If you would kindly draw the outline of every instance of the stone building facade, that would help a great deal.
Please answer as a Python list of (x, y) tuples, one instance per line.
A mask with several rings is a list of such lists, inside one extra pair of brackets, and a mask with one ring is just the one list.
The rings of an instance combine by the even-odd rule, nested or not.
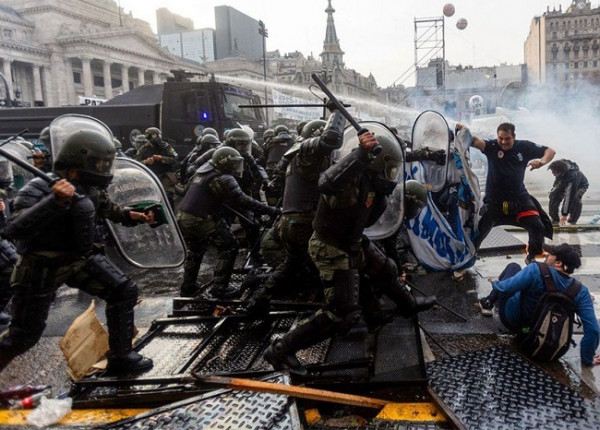
[(525, 62), (527, 66), (528, 83), (535, 85), (546, 85), (562, 87), (576, 87), (582, 83), (600, 84), (600, 7), (592, 8), (590, 0), (572, 0), (571, 4), (564, 13), (562, 8), (550, 10), (532, 20), (529, 34), (525, 43)]
[[(181, 61), (159, 46), (149, 24), (124, 13), (113, 0), (0, 0), (0, 72), (4, 75), (8, 90), (8, 99), (25, 105), (56, 106), (80, 104), (80, 97), (91, 99), (108, 99), (146, 83), (160, 83), (166, 80), (171, 70), (182, 67)], [(186, 64), (185, 68), (192, 71), (202, 71)]]

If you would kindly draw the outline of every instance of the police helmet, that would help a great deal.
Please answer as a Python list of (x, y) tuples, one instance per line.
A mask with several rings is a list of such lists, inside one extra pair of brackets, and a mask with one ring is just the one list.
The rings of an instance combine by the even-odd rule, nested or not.
[(160, 148), (164, 148), (168, 145), (162, 139), (162, 133), (160, 129), (156, 127), (150, 127), (146, 129), (144, 133), (147, 139), (153, 144), (159, 147)]
[(383, 174), (384, 178), (390, 181), (397, 181), (398, 177), (402, 173), (403, 155), (402, 149), (398, 141), (386, 135), (380, 135), (375, 137), (382, 149), (369, 166), (370, 169)]
[(410, 219), (415, 218), (427, 204), (427, 191), (423, 184), (415, 180), (407, 180), (405, 183), (405, 196), (404, 200), (405, 204), (405, 218)]
[(67, 137), (60, 149), (54, 158), (54, 170), (62, 170), (70, 168), (77, 168), (79, 171), (79, 181), (83, 184), (102, 187), (108, 186), (112, 180), (113, 176), (113, 163), (116, 153), (116, 149), (112, 140), (105, 135), (95, 130), (80, 130), (72, 133)]
[(212, 135), (218, 138), (218, 133), (215, 129), (210, 127), (205, 127), (207, 128), (202, 129), (200, 137), (202, 137), (208, 134)]
[(211, 149), (220, 147), (222, 144), (217, 137), (211, 134), (207, 134), (198, 138), (197, 143), (197, 144), (203, 148)]
[(225, 143), (226, 145), (237, 149), (240, 153), (245, 154), (251, 154), (252, 138), (242, 129), (237, 128), (229, 130)]
[(150, 127), (146, 129), (144, 133), (146, 137), (149, 141), (151, 141), (155, 139), (160, 139), (162, 138), (162, 134), (160, 129), (156, 127)]
[(281, 134), (286, 133), (284, 134), (289, 134), (289, 129), (287, 126), (283, 125), (279, 125), (274, 128), (274, 132), (275, 136), (279, 136)]
[(263, 143), (266, 143), (267, 141), (275, 136), (274, 130), (270, 128), (265, 130), (262, 137), (263, 139)]
[(122, 144), (119, 139), (115, 138), (113, 138), (113, 142), (116, 149), (118, 151), (122, 150)]
[(243, 158), (235, 148), (224, 146), (215, 150), (209, 163), (216, 169), (222, 172), (231, 174), (232, 175), (241, 178), (243, 173)]
[(307, 121), (302, 121), (297, 124), (296, 129), (298, 135), (302, 135), (301, 134), (303, 130), (303, 129), (307, 123)]
[(40, 133), (38, 140), (41, 141), (47, 148), (50, 144), (50, 127), (45, 127)]
[(313, 137), (319, 136), (327, 123), (323, 120), (317, 119), (318, 120), (313, 120), (305, 124), (300, 134), (303, 138), (307, 139)]
[(136, 136), (134, 143), (136, 149), (138, 149), (140, 148), (147, 143), (148, 143), (148, 140), (144, 134), (138, 134), (140, 135)]

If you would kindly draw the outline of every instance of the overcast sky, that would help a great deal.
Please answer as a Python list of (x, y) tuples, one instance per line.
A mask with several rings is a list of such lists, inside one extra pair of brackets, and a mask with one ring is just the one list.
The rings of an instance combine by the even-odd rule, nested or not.
[[(415, 59), (414, 46), (414, 19), (440, 17), (447, 1), (427, 0), (332, 0), (332, 5), (336, 11), (333, 15), (346, 66), (366, 75), (373, 73), (379, 86), (386, 87), (394, 83), (409, 85), (414, 85), (414, 75), (404, 82), (397, 80), (413, 67)], [(452, 2), (456, 11), (454, 16), (445, 19), (446, 60), (452, 65), (494, 66), (502, 63), (513, 64), (523, 63), (523, 48), (533, 17), (542, 15), (547, 9), (562, 6), (563, 12), (572, 1), (542, 0), (457, 0)], [(282, 54), (297, 50), (306, 55), (320, 55), (325, 34), (327, 0), (234, 0), (224, 1), (202, 0), (117, 0), (127, 14), (130, 10), (134, 17), (148, 21), (156, 32), (156, 9), (164, 6), (172, 12), (192, 19), (196, 28), (214, 28), (214, 6), (228, 5), (255, 19), (264, 21), (268, 30), (267, 51), (279, 49)], [(456, 28), (458, 18), (465, 18), (468, 22), (467, 28), (461, 31)], [(598, 0), (592, 0), (592, 7), (598, 7)]]

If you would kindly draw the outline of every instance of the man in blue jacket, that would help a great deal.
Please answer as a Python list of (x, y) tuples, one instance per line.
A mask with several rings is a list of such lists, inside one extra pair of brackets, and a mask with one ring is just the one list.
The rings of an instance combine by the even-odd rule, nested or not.
[[(491, 282), (493, 289), (490, 295), (480, 300), (479, 305), (483, 314), (491, 316), (494, 304), (496, 304), (501, 321), (505, 327), (516, 333), (520, 333), (522, 328), (528, 325), (538, 302), (545, 291), (545, 286), (539, 266), (531, 263), (521, 270), (520, 264), (510, 263), (499, 276), (499, 280)], [(600, 339), (600, 328), (594, 310), (593, 301), (587, 287), (583, 285), (573, 301), (576, 313), (582, 321), (584, 334), (580, 344), (581, 360), (584, 365), (592, 366), (600, 364), (600, 355), (596, 354)], [(559, 291), (566, 291), (573, 281), (570, 276), (574, 270), (581, 266), (581, 260), (575, 249), (568, 244), (564, 243), (556, 246), (544, 245), (544, 250), (548, 253), (544, 263), (549, 266), (553, 281)]]

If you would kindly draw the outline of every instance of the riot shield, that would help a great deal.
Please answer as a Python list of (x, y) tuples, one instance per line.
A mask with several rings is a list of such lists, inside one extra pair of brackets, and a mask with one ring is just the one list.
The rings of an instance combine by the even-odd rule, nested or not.
[(183, 238), (181, 234), (163, 188), (154, 174), (142, 164), (132, 159), (117, 157), (115, 161), (114, 178), (108, 188), (108, 192), (112, 201), (124, 207), (135, 208), (141, 210), (155, 204), (160, 205), (164, 213), (167, 222), (155, 228), (144, 223), (133, 227), (127, 227), (107, 220), (107, 225), (116, 243), (119, 253), (132, 265), (142, 268), (164, 268), (181, 266), (185, 259), (185, 250)]
[[(380, 240), (388, 237), (395, 233), (402, 223), (404, 216), (404, 169), (401, 169), (398, 174), (397, 185), (391, 194), (387, 198), (387, 206), (386, 210), (375, 223), (363, 232), (372, 240)], [(347, 127), (344, 132), (344, 141), (342, 146), (333, 157), (336, 162), (343, 158), (359, 145), (357, 131), (354, 127)], [(376, 122), (367, 121), (358, 123), (365, 128), (377, 136), (385, 135), (402, 147), (394, 133), (386, 125)]]
[[(437, 150), (442, 149), (448, 155), (450, 147), (450, 137), (448, 124), (442, 115), (434, 111), (423, 111), (417, 118), (413, 126), (412, 135), (412, 149), (416, 150), (427, 147), (433, 150)], [(434, 192), (441, 191), (445, 186), (448, 173), (448, 157), (447, 155), (446, 160), (446, 165), (441, 166), (433, 161), (421, 161), (423, 168), (423, 178), (414, 178), (423, 182), (428, 190)]]
[(113, 134), (106, 124), (99, 120), (89, 116), (77, 114), (67, 114), (58, 117), (53, 120), (50, 126), (51, 147), (53, 156), (56, 156), (61, 148), (66, 138), (76, 131), (85, 130), (92, 130), (104, 134), (111, 142), (113, 139)]
[[(32, 160), (33, 152), (27, 146), (22, 144), (19, 140), (13, 140), (2, 145), (2, 148), (14, 156), (33, 166), (33, 158)], [(12, 187), (15, 191), (21, 188), (34, 177), (33, 174), (14, 163), (10, 163), (13, 178), (12, 181)]]

